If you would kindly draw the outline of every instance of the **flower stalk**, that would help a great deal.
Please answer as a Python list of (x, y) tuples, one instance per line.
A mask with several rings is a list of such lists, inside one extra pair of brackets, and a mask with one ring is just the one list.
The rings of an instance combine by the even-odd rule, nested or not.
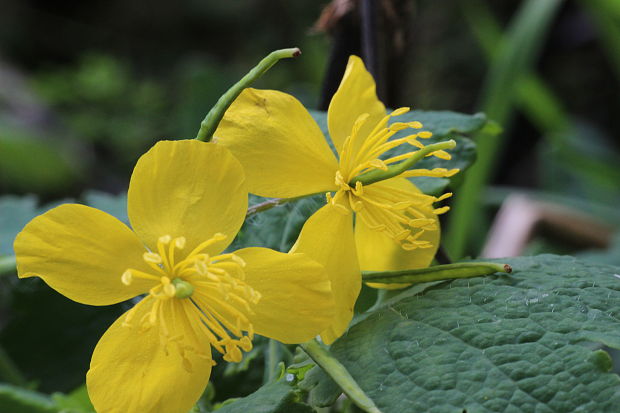
[(366, 271), (362, 273), (363, 282), (383, 283), (387, 284), (394, 283), (417, 283), (448, 280), (466, 278), (470, 278), (497, 273), (511, 273), (512, 269), (508, 264), (485, 262), (467, 262), (463, 263), (458, 263), (434, 266), (418, 269), (379, 272), (375, 271)]
[(0, 276), (5, 275), (7, 275), (14, 272), (16, 268), (16, 263), (15, 256), (3, 256), (5, 257), (0, 257)]
[(211, 141), (212, 137), (227, 109), (243, 90), (259, 78), (281, 59), (288, 58), (292, 58), (301, 55), (300, 48), (290, 48), (277, 50), (271, 53), (266, 57), (256, 66), (219, 98), (217, 102), (209, 112), (201, 123), (196, 139), (202, 141), (207, 142)]
[(312, 340), (299, 345), (339, 386), (353, 403), (365, 412), (370, 413), (381, 413), (374, 403), (364, 392), (343, 365), (325, 349), (325, 347), (315, 340)]

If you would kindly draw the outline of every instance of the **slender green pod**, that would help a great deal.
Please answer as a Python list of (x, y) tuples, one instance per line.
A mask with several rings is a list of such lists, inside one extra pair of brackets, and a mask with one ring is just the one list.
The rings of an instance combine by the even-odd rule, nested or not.
[(368, 271), (362, 273), (363, 282), (383, 283), (385, 284), (394, 283), (417, 283), (476, 277), (486, 275), (497, 273), (511, 273), (512, 269), (508, 264), (485, 262), (466, 262), (434, 266), (418, 269), (395, 271), (374, 272)]
[(201, 141), (208, 142), (213, 138), (213, 135), (226, 111), (241, 92), (259, 78), (281, 59), (296, 57), (302, 54), (299, 48), (288, 48), (274, 51), (262, 60), (238, 82), (219, 98), (217, 102), (208, 113), (202, 122), (199, 130), (196, 139)]

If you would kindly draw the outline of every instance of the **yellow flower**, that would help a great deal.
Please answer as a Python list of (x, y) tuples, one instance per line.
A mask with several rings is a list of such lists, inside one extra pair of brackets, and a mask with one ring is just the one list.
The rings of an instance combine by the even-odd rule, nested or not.
[[(432, 136), (429, 131), (417, 131), (423, 126), (418, 122), (395, 122), (388, 126), (390, 118), (406, 113), (409, 108), (400, 108), (388, 114), (376, 95), (374, 81), (358, 57), (351, 56), (341, 83), (330, 104), (328, 112), (328, 126), (331, 138), (339, 156), (337, 160), (313, 118), (294, 97), (277, 91), (246, 89), (230, 107), (215, 134), (214, 141), (230, 149), (247, 171), (249, 192), (268, 197), (292, 198), (327, 191), (328, 204), (315, 213), (305, 224), (294, 250), (305, 252), (326, 266), (330, 275), (337, 308), (334, 323), (320, 335), (329, 344), (345, 331), (353, 314), (353, 307), (361, 286), (360, 270), (394, 270), (427, 267), (434, 256), (439, 242), (439, 226), (437, 215), (447, 211), (447, 207), (434, 209), (432, 204), (451, 195), (447, 194), (438, 198), (422, 194), (407, 178), (414, 176), (450, 176), (459, 171), (440, 168), (431, 170), (417, 169), (407, 171), (395, 177), (366, 185), (359, 182), (352, 184), (353, 179), (371, 171), (382, 170), (413, 155), (423, 145), (418, 139)], [(410, 145), (413, 149), (402, 155), (384, 159), (386, 152), (400, 145)], [(414, 129), (413, 133), (405, 138), (389, 140), (395, 133), (405, 129)], [(441, 150), (431, 154), (449, 160), (449, 154)]]
[(330, 324), (334, 310), (330, 284), (322, 266), (303, 254), (286, 254), (263, 248), (247, 248), (223, 254), (243, 223), (247, 207), (247, 191), (242, 167), (225, 147), (194, 141), (165, 141), (158, 143), (138, 161), (131, 179), (128, 195), (128, 212), (133, 231), (112, 216), (93, 208), (74, 204), (62, 205), (32, 220), (18, 236), (15, 242), (19, 277), (38, 276), (60, 293), (77, 302), (92, 305), (110, 305), (144, 294), (144, 298), (117, 320), (105, 333), (95, 348), (87, 378), (88, 391), (95, 408), (101, 413), (154, 412), (187, 412), (199, 398), (208, 382), (212, 365), (211, 347), (224, 354), (225, 360), (238, 362), (252, 347), (252, 337), (256, 333), (288, 343), (308, 341)]

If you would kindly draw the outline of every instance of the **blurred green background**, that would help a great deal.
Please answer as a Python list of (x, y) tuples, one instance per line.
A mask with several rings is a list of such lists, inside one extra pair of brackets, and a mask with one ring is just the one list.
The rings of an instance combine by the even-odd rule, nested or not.
[[(124, 216), (124, 194), (134, 162), (158, 139), (194, 137), (200, 122), (219, 96), (267, 53), (278, 48), (299, 46), (304, 54), (298, 60), (280, 62), (255, 86), (283, 90), (296, 96), (309, 108), (323, 107), (338, 81), (347, 55), (354, 52), (372, 61), (381, 97), (388, 106), (486, 113), (504, 133), (483, 133), (473, 137), (478, 143), (478, 164), (464, 176), (444, 225), (445, 250), (453, 258), (481, 255), (498, 209), (515, 192), (524, 194), (532, 205), (544, 203), (561, 216), (560, 225), (546, 216), (537, 221), (520, 253), (560, 252), (620, 265), (620, 237), (613, 235), (620, 224), (620, 3), (616, 0), (469, 0), (436, 2), (431, 0), (333, 1), (236, 0), (231, 2), (183, 1), (70, 1), (2, 0), (0, 18), (0, 255), (11, 256), (14, 233), (36, 214), (64, 200), (77, 200)], [(48, 392), (68, 392), (81, 386), (92, 348), (105, 329), (124, 307), (96, 308), (76, 305), (35, 280), (17, 281), (10, 268), (0, 280), (0, 381)], [(217, 369), (216, 401), (253, 392), (263, 376), (250, 368), (239, 376), (224, 376), (224, 367)], [(598, 228), (599, 237), (574, 230), (568, 237), (559, 227), (583, 219), (583, 227)], [(370, 21), (364, 6), (373, 6)], [(255, 363), (263, 363), (257, 350)]]

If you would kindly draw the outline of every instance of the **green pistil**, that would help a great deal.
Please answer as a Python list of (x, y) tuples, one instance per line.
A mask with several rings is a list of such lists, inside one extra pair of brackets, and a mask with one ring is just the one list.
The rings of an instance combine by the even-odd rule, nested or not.
[(367, 185), (394, 177), (399, 175), (410, 169), (413, 165), (428, 155), (439, 150), (451, 149), (456, 146), (456, 142), (453, 139), (448, 141), (440, 142), (435, 144), (431, 144), (424, 147), (413, 153), (411, 157), (397, 164), (392, 165), (387, 168), (387, 170), (375, 169), (358, 176), (349, 182), (350, 187), (355, 188), (357, 182), (361, 182), (363, 185)]
[(175, 288), (175, 298), (187, 298), (191, 297), (194, 291), (194, 287), (189, 283), (179, 278), (175, 278), (172, 282)]

